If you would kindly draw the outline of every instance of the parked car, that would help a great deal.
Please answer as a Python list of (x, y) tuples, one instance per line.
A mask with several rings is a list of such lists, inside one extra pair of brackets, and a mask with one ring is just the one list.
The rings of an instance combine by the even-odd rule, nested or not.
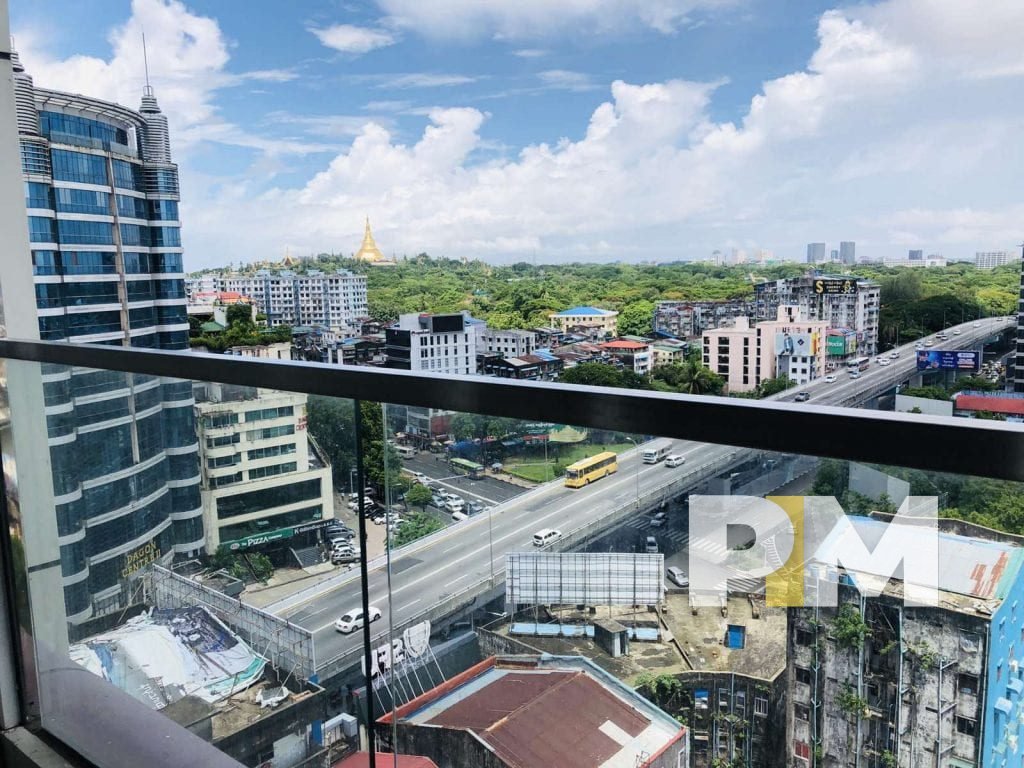
[(678, 467), (685, 463), (685, 457), (679, 454), (670, 454), (665, 459), (665, 466), (671, 468)]
[(533, 539), (534, 546), (543, 547), (555, 542), (562, 538), (562, 533), (556, 529), (542, 529), (534, 534)]
[(811, 396), (808, 392), (804, 391), (797, 394), (794, 399), (795, 402), (805, 402), (809, 400)]
[[(350, 633), (364, 626), (364, 614), (362, 608), (357, 608), (347, 612), (335, 622), (335, 629), (339, 632), (346, 634)], [(374, 606), (369, 606), (368, 615), (369, 623), (379, 620), (382, 616), (381, 610)]]
[(431, 500), (431, 505), (439, 509), (443, 509), (445, 506), (447, 500), (442, 496), (436, 493)]
[(351, 543), (353, 537), (349, 536), (345, 537), (341, 536), (334, 536), (329, 539), (329, 544), (331, 548), (335, 548), (342, 545), (347, 545)]
[(678, 567), (673, 566), (666, 569), (667, 578), (679, 587), (687, 588), (689, 585), (688, 576)]
[(360, 554), (359, 552), (332, 552), (330, 558), (331, 565), (340, 565), (355, 562), (359, 560)]
[(824, 377), (824, 381), (827, 383), (835, 383), (837, 380), (837, 376), (834, 374), (829, 374)]
[(465, 510), (468, 515), (474, 515), (479, 514), (485, 511), (485, 506), (481, 502), (474, 500), (470, 500), (466, 506)]
[(463, 500), (457, 497), (448, 499), (445, 505), (445, 509), (451, 513), (462, 512), (465, 506)]
[(659, 550), (656, 538), (653, 536), (647, 536), (645, 540), (644, 551), (647, 553), (657, 553)]
[(461, 511), (457, 511), (452, 513), (451, 517), (454, 522), (460, 522), (464, 520), (468, 519), (469, 515)]

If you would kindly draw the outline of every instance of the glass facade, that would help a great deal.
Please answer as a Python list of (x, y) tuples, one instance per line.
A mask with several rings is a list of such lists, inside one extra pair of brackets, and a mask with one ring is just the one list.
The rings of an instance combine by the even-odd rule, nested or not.
[[(118, 107), (105, 114), (85, 117), (45, 106), (39, 110), (39, 136), (22, 139), (22, 166), (34, 176), (24, 182), (30, 242), (57, 245), (32, 250), (40, 333), (43, 339), (174, 349), (188, 348), (180, 241), (176, 170), (162, 156), (159, 171), (147, 171), (146, 118)], [(197, 442), (190, 385), (79, 369), (53, 369), (46, 383), (47, 420), (58, 526), (63, 539), (60, 558), (66, 584), (65, 602), (72, 623), (123, 605), (127, 598), (117, 552), (126, 547), (153, 541), (163, 562), (192, 552), (203, 539)], [(160, 195), (151, 198), (144, 193), (147, 178), (157, 178)], [(171, 252), (149, 253), (152, 246)]]

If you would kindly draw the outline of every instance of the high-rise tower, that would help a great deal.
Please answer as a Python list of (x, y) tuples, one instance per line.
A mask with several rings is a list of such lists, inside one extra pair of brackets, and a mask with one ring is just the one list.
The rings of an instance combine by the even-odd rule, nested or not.
[[(180, 236), (178, 172), (171, 159), (167, 121), (148, 82), (138, 111), (94, 98), (38, 88), (15, 55), (13, 63), (16, 106), (40, 335), (42, 339), (167, 349), (187, 349), (188, 333)], [(204, 539), (191, 382), (170, 382), (147, 376), (62, 368), (44, 370), (46, 412), (65, 600), (69, 621), (78, 622), (126, 605), (141, 567), (154, 560), (165, 563), (199, 553)]]

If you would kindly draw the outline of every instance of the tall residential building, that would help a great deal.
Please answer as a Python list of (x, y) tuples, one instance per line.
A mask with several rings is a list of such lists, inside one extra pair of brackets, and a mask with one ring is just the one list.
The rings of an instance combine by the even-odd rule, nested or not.
[(463, 313), (443, 314), (434, 315), (410, 313), (401, 315), (397, 324), (386, 330), (386, 367), (435, 373), (468, 375), (476, 372), (477, 333), (474, 326), (483, 323)]
[(988, 252), (976, 252), (975, 257), (975, 266), (979, 269), (991, 269), (1008, 264), (1015, 258), (1009, 251), (990, 251)]
[[(180, 234), (178, 171), (171, 157), (167, 121), (150, 86), (145, 87), (138, 112), (111, 102), (36, 87), (15, 54), (13, 61), (16, 107), (40, 333), (42, 339), (179, 350), (189, 348)], [(142, 565), (196, 555), (205, 543), (191, 383), (146, 376), (66, 368), (45, 372), (50, 455), (66, 609), (72, 624), (127, 606)]]
[(476, 349), (478, 354), (494, 356), (498, 355), (505, 358), (519, 357), (532, 354), (537, 347), (537, 334), (532, 331), (513, 329), (496, 329), (488, 328), (486, 324), (478, 324), (473, 326), (476, 333)]
[(317, 530), (328, 524), (334, 516), (331, 468), (307, 433), (306, 394), (215, 384), (199, 384), (196, 407), (202, 462), (202, 495), (206, 532), (206, 552), (213, 554), (221, 545), (235, 551), (260, 546), (280, 564), (296, 565), (287, 551), (314, 544)]
[(846, 265), (852, 265), (856, 263), (856, 244), (852, 241), (841, 241), (839, 249), (839, 261)]
[(923, 254), (923, 250), (919, 249), (912, 249), (908, 251), (908, 259), (912, 261), (918, 261), (923, 260), (924, 256)]
[[(792, 765), (833, 766), (858, 764), (866, 767), (936, 765), (945, 768), (998, 768), (1020, 762), (1019, 726), (1024, 720), (1024, 668), (1018, 655), (1024, 631), (1022, 550), (1016, 541), (1000, 541), (996, 532), (956, 521), (939, 520), (937, 607), (911, 607), (903, 601), (914, 585), (869, 564), (859, 570), (835, 566), (841, 537), (829, 536), (808, 565), (808, 607), (789, 609), (787, 736)], [(850, 516), (850, 522), (861, 541), (878, 541), (886, 531), (886, 521)], [(838, 608), (815, 604), (815, 594), (838, 592)], [(858, 592), (859, 584), (881, 592), (869, 598)], [(902, 552), (915, 545), (911, 539), (895, 547)]]
[(807, 263), (822, 263), (826, 261), (826, 243), (821, 242), (819, 243), (809, 243), (807, 246)]
[(224, 273), (191, 278), (186, 282), (190, 297), (211, 290), (234, 292), (251, 298), (258, 311), (266, 316), (269, 326), (322, 326), (342, 335), (354, 334), (359, 328), (359, 320), (367, 316), (367, 277), (344, 270), (328, 273), (313, 269), (301, 275), (290, 270), (272, 271), (268, 269), (261, 269), (252, 274)]
[(748, 300), (736, 299), (719, 301), (660, 301), (656, 303), (653, 319), (653, 328), (656, 335), (687, 339), (700, 338), (704, 331), (727, 324), (731, 324), (736, 317), (751, 315), (754, 311), (754, 303)]
[(776, 320), (761, 322), (752, 327), (746, 317), (737, 318), (733, 327), (710, 330), (703, 336), (703, 364), (725, 379), (728, 391), (733, 393), (753, 391), (763, 381), (784, 375), (797, 384), (805, 384), (824, 375), (827, 355), (826, 342), (827, 322), (804, 319), (799, 308), (794, 306), (779, 306)]
[(856, 331), (858, 338), (858, 348), (865, 356), (877, 353), (880, 303), (880, 286), (872, 281), (851, 276), (834, 276), (815, 273), (810, 273), (802, 277), (781, 279), (755, 285), (756, 319), (776, 319), (780, 305), (799, 306), (803, 318), (811, 320), (824, 320), (830, 328), (849, 328)]

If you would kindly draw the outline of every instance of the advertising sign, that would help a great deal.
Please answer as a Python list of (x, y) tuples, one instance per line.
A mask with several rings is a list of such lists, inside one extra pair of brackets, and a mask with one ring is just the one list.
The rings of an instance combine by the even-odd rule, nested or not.
[(856, 281), (851, 278), (819, 278), (814, 280), (813, 286), (815, 294), (822, 295), (851, 295), (856, 294), (858, 290)]
[(221, 543), (232, 551), (236, 551), (282, 539), (291, 537), (295, 535), (319, 529), (325, 527), (331, 523), (331, 519), (301, 524), (297, 526), (284, 528), (252, 535), (239, 540)]
[(809, 356), (818, 354), (819, 342), (819, 335), (803, 333), (777, 333), (775, 340), (776, 355), (801, 356)]
[(522, 552), (506, 554), (506, 606), (567, 604), (604, 605), (649, 605), (659, 602), (663, 592), (664, 554), (600, 553), (559, 553)]
[(125, 554), (122, 564), (121, 574), (122, 578), (128, 578), (143, 567), (155, 561), (160, 557), (160, 553), (159, 549), (154, 541), (150, 541), (138, 548)]
[(978, 371), (980, 367), (980, 353), (975, 350), (918, 350), (917, 355), (917, 371), (942, 370)]
[(827, 354), (830, 356), (844, 356), (846, 353), (846, 339), (845, 335), (836, 335), (830, 334), (827, 338)]

